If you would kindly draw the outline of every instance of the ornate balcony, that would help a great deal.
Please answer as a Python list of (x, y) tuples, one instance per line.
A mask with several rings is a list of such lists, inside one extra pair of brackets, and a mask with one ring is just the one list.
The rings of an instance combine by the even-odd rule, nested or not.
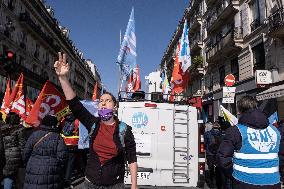
[(207, 62), (215, 62), (221, 58), (221, 57), (228, 56), (233, 53), (237, 51), (241, 50), (242, 46), (243, 39), (242, 32), (242, 28), (238, 27), (239, 28), (236, 27), (228, 32), (222, 37), (220, 41), (217, 42), (207, 49), (206, 56)]
[(250, 25), (251, 29), (251, 33), (252, 32), (257, 29), (257, 28), (261, 26), (260, 19), (261, 18), (259, 18), (255, 19)]
[(280, 8), (268, 18), (268, 26), (269, 30), (268, 35), (272, 37), (279, 38), (283, 39), (284, 37), (284, 8), (282, 7)]
[(192, 54), (197, 51), (202, 49), (203, 43), (201, 39), (201, 37), (197, 37), (193, 39), (190, 43), (191, 52)]
[(207, 7), (211, 7), (214, 3), (216, 0), (207, 0), (205, 1), (207, 5)]
[(216, 10), (213, 14), (209, 15), (210, 17), (210, 19), (208, 23), (207, 24), (207, 31), (210, 32), (214, 31), (221, 27), (229, 18), (233, 18), (233, 17), (239, 10), (239, 0), (231, 0), (229, 4), (225, 6), (224, 3), (222, 7), (218, 12)]
[(193, 34), (195, 32), (200, 30), (200, 28), (202, 21), (202, 17), (200, 13), (198, 14), (190, 20), (192, 20), (192, 22), (190, 22), (189, 31), (187, 31), (191, 34)]

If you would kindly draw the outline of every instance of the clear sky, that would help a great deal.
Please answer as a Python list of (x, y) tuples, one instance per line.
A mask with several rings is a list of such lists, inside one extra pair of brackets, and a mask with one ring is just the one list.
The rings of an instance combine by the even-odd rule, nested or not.
[(55, 11), (55, 16), (59, 21), (60, 25), (67, 27), (71, 30), (70, 34), (70, 38), (75, 43), (76, 47), (84, 53), (84, 58), (93, 60), (97, 67), (101, 76), (103, 83), (108, 90), (116, 95), (118, 87), (118, 67), (115, 63), (118, 55), (120, 46), (119, 43), (120, 30), (122, 31), (122, 35), (124, 35), (131, 11), (133, 6), (135, 10), (135, 26), (136, 38), (137, 62), (140, 68), (142, 83), (142, 89), (145, 90), (145, 76), (154, 71), (158, 68), (167, 46), (177, 26), (183, 15), (185, 9), (189, 4), (189, 0), (56, 0), (47, 0), (46, 4), (51, 6)]

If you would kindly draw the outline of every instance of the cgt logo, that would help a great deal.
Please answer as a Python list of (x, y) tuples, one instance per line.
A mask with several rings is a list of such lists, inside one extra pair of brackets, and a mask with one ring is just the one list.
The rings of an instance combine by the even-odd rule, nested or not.
[(141, 112), (137, 112), (133, 114), (132, 119), (132, 126), (134, 126), (136, 128), (145, 128), (147, 126), (148, 122), (148, 117), (145, 113)]

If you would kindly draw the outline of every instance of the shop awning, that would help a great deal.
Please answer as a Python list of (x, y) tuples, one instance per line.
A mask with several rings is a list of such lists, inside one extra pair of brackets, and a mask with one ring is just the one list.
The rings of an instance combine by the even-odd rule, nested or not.
[(259, 101), (264, 100), (276, 98), (284, 96), (284, 84), (281, 85), (275, 86), (274, 86), (256, 95), (256, 99)]

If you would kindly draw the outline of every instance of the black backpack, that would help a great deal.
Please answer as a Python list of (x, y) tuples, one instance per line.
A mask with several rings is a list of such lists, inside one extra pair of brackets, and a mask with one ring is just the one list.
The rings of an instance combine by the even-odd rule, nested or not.
[(210, 152), (214, 154), (217, 154), (217, 152), (221, 143), (223, 138), (221, 133), (219, 134), (212, 135), (210, 143), (208, 147)]

